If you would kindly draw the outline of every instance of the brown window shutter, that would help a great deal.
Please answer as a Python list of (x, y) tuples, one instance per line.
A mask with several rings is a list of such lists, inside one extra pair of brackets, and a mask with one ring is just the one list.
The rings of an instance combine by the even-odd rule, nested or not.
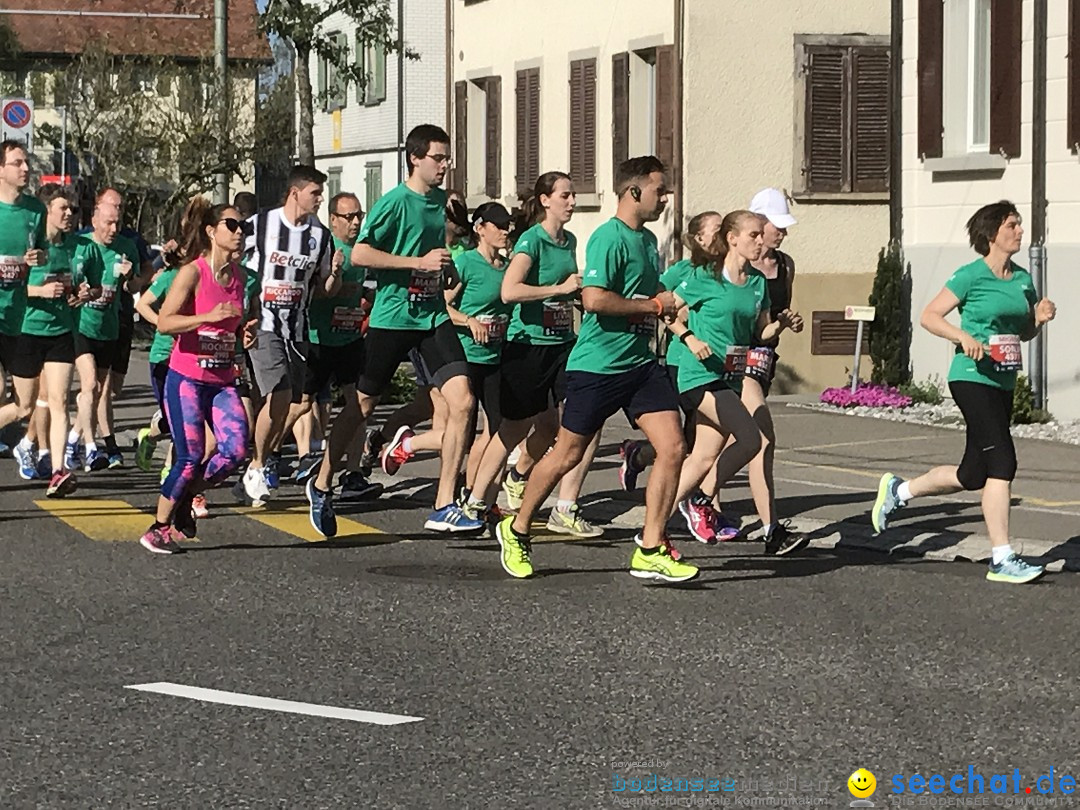
[(486, 98), (485, 155), (485, 192), (488, 197), (495, 199), (499, 197), (501, 186), (501, 77), (490, 77), (485, 81)]
[(517, 113), (517, 128), (516, 185), (519, 197), (524, 197), (530, 194), (539, 173), (539, 124), (540, 74), (539, 67), (517, 71), (516, 105)]
[(585, 65), (583, 81), (584, 128), (583, 151), (583, 163), (580, 184), (580, 190), (586, 193), (596, 193), (597, 189), (596, 175), (597, 171), (597, 161), (596, 157), (597, 147), (597, 63), (595, 59), (589, 59)]
[(847, 86), (848, 59), (844, 48), (822, 46), (807, 48), (805, 163), (806, 188), (810, 192), (841, 192), (850, 190), (849, 164), (849, 140), (845, 136), (849, 129)]
[(656, 48), (656, 134), (657, 156), (670, 171), (674, 160), (675, 115), (675, 96), (676, 86), (674, 46), (668, 45)]
[(1080, 0), (1069, 0), (1068, 13), (1068, 74), (1067, 147), (1074, 153), (1080, 152)]
[(1019, 156), (1021, 151), (1022, 9), (1022, 4), (1016, 0), (991, 0), (990, 23), (990, 153), (1013, 157)]
[(629, 53), (615, 53), (612, 58), (612, 97), (613, 105), (612, 134), (613, 160), (613, 178), (617, 172), (617, 167), (629, 157)]
[(890, 55), (888, 47), (856, 47), (851, 50), (852, 68), (851, 92), (853, 96), (851, 107), (853, 116), (852, 131), (852, 190), (856, 192), (886, 192), (889, 188), (890, 146), (889, 106), (890, 100)]
[(571, 61), (570, 70), (570, 173), (574, 180), (575, 188), (579, 193), (596, 193), (596, 59)]
[(540, 172), (539, 162), (540, 150), (540, 72), (539, 67), (529, 70), (528, 96), (529, 100), (529, 132), (527, 176), (527, 182), (530, 189), (534, 186)]
[(528, 141), (527, 127), (528, 117), (528, 79), (526, 70), (518, 70), (516, 77), (516, 163), (515, 183), (518, 195), (524, 197), (528, 189), (529, 182), (526, 176), (528, 172), (527, 165), (528, 161), (526, 152)]
[(465, 195), (469, 193), (467, 172), (468, 140), (468, 120), (467, 116), (468, 100), (468, 82), (464, 81), (455, 82), (454, 123), (455, 134), (454, 141), (453, 185)]
[(941, 157), (943, 153), (943, 82), (944, 40), (944, 0), (919, 0), (918, 13), (918, 100), (917, 146), (920, 159)]

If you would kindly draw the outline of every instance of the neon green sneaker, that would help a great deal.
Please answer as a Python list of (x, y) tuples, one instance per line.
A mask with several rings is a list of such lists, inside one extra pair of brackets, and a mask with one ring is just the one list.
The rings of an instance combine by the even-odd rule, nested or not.
[(657, 552), (647, 555), (641, 547), (635, 548), (630, 567), (631, 576), (641, 579), (669, 583), (677, 583), (691, 580), (698, 576), (700, 570), (696, 567), (674, 559), (667, 545), (662, 545)]
[(581, 516), (579, 506), (575, 503), (565, 512), (556, 508), (552, 509), (547, 524), (546, 528), (553, 533), (569, 535), (580, 538), (595, 538), (603, 535), (603, 530), (591, 524)]
[(498, 523), (495, 529), (495, 535), (501, 547), (501, 565), (507, 573), (516, 578), (527, 578), (533, 576), (533, 569), (530, 558), (531, 550), (531, 544), (528, 537), (520, 537), (512, 530), (513, 517), (507, 517)]
[(522, 505), (526, 487), (526, 480), (515, 481), (509, 471), (506, 475), (502, 484), (502, 489), (506, 496), (509, 509), (516, 512), (520, 509)]
[(149, 439), (150, 430), (148, 427), (140, 430), (137, 435), (137, 441), (136, 462), (139, 469), (145, 472), (150, 472), (152, 469), (153, 456), (156, 444)]

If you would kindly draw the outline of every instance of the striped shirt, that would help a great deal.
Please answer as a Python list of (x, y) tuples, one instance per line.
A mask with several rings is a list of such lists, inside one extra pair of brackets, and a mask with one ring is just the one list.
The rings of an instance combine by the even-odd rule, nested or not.
[(248, 221), (244, 263), (257, 277), (259, 284), (259, 329), (274, 333), (289, 341), (306, 341), (308, 329), (308, 307), (312, 286), (329, 272), (332, 250), (329, 230), (314, 216), (296, 225), (288, 224), (281, 207), (258, 212)]

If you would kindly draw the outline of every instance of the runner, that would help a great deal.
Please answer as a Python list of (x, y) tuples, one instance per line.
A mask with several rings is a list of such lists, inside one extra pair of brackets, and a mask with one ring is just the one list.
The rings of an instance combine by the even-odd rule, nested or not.
[(319, 285), (328, 296), (338, 293), (342, 256), (335, 259), (332, 267), (329, 230), (315, 216), (322, 202), (325, 174), (311, 167), (300, 165), (289, 171), (287, 197), (283, 206), (256, 214), (245, 247), (249, 270), (254, 271), (260, 294), (255, 306), (259, 325), (255, 343), (248, 352), (256, 383), (265, 401), (256, 419), (254, 449), (250, 465), (233, 494), (255, 506), (263, 506), (277, 487), (277, 464), (272, 454), (278, 448), (292, 411), (294, 420), (303, 410), (301, 403), (306, 375), (309, 295)]
[[(495, 201), (478, 206), (473, 215), (473, 228), (476, 239), (476, 247), (460, 255), (455, 262), (459, 283), (446, 292), (448, 313), (457, 330), (469, 364), (468, 369), (472, 391), (485, 412), (485, 426), (482, 436), (472, 444), (466, 469), (466, 488), (471, 489), (475, 481), (477, 467), (491, 437), (498, 430), (500, 421), (500, 370), (503, 345), (514, 306), (503, 302), (501, 292), (506, 263), (504, 253), (508, 245), (512, 219), (505, 207)], [(478, 415), (475, 409), (469, 435), (474, 437)]]
[[(413, 348), (418, 349), (429, 372), (448, 403), (449, 413), (441, 449), (441, 468), (435, 510), (425, 522), (425, 529), (446, 532), (480, 531), (484, 524), (468, 517), (455, 502), (455, 484), (465, 451), (469, 420), (475, 401), (469, 387), (465, 353), (446, 312), (444, 274), (453, 267), (445, 243), (445, 194), (440, 187), (450, 162), (449, 137), (439, 126), (421, 125), (412, 130), (405, 141), (410, 173), (406, 181), (380, 198), (371, 210), (352, 253), (353, 263), (370, 269), (378, 285), (365, 345), (366, 366), (358, 384), (361, 423), (356, 429), (362, 429), (399, 366)], [(338, 530), (329, 486), (336, 461), (328, 452), (316, 479), (309, 480), (307, 488), (312, 525), (324, 536), (333, 537)]]
[[(342, 458), (357, 432), (361, 423), (356, 386), (364, 367), (364, 340), (360, 330), (365, 314), (362, 305), (364, 294), (365, 269), (352, 263), (351, 256), (361, 225), (363, 214), (358, 197), (350, 193), (341, 193), (331, 199), (329, 205), (335, 255), (341, 257), (341, 283), (339, 292), (331, 297), (314, 297), (311, 302), (307, 377), (304, 388), (304, 402), (310, 410), (317, 395), (335, 382), (340, 389), (346, 403), (334, 422), (325, 445), (324, 453), (335, 463)], [(370, 483), (358, 473), (343, 474), (340, 482), (345, 494), (358, 498), (379, 496), (383, 485)], [(316, 461), (309, 476), (297, 477), (304, 482), (319, 470)]]
[[(503, 278), (502, 300), (516, 305), (509, 327), (508, 341), (503, 350), (501, 398), (502, 422), (479, 463), (474, 487), (465, 506), (471, 517), (482, 515), (495, 500), (497, 483), (512, 449), (529, 436), (518, 469), (510, 469), (503, 484), (511, 511), (520, 508), (531, 463), (545, 455), (558, 434), (558, 408), (565, 398), (567, 360), (575, 346), (574, 307), (582, 286), (576, 259), (577, 240), (565, 227), (573, 216), (577, 200), (570, 176), (561, 172), (548, 172), (537, 179), (532, 197), (526, 202), (526, 221), (532, 224), (516, 241), (512, 258)], [(560, 481), (559, 499), (546, 524), (549, 531), (581, 537), (597, 537), (603, 532), (581, 517), (576, 501), (600, 439), (597, 429), (579, 464)]]
[[(1012, 548), (1009, 541), (1011, 486), (1017, 467), (1016, 454), (1009, 428), (1017, 373), (1023, 369), (1021, 342), (1031, 340), (1056, 314), (1056, 306), (1046, 298), (1039, 299), (1029, 274), (1011, 260), (1021, 249), (1023, 233), (1019, 212), (1011, 202), (1005, 200), (981, 207), (966, 223), (970, 243), (980, 258), (958, 269), (922, 313), (921, 324), (927, 331), (956, 345), (948, 377), (949, 390), (964, 418), (967, 429), (966, 450), (959, 466), (939, 466), (908, 482), (889, 472), (882, 477), (871, 517), (878, 534), (890, 527), (892, 514), (918, 497), (982, 490), (982, 510), (990, 539), (992, 556), (986, 578), (991, 581), (1018, 584), (1030, 582), (1044, 573), (1043, 567), (1025, 562)], [(946, 318), (954, 309), (960, 312), (960, 327), (950, 324)]]
[(561, 428), (555, 446), (533, 469), (519, 513), (500, 522), (494, 531), (501, 547), (501, 563), (509, 575), (520, 578), (533, 575), (529, 534), (532, 518), (561, 478), (579, 464), (605, 420), (621, 408), (638, 424), (657, 451), (655, 470), (647, 486), (645, 526), (629, 567), (634, 577), (665, 582), (681, 582), (697, 577), (699, 569), (674, 558), (663, 528), (674, 504), (676, 482), (685, 454), (677, 395), (651, 349), (656, 317), (673, 318), (677, 311), (673, 294), (659, 289), (659, 257), (656, 238), (644, 225), (659, 218), (668, 201), (664, 165), (653, 156), (629, 159), (617, 168), (615, 189), (619, 201), (616, 216), (596, 230), (588, 242), (582, 296), (585, 314), (578, 340), (567, 362), (567, 388)]
[[(243, 242), (239, 214), (230, 204), (212, 207), (198, 196), (189, 211), (188, 226), (183, 238), (182, 254), (186, 262), (179, 270), (158, 315), (158, 331), (178, 336), (173, 348), (165, 389), (166, 408), (174, 441), (176, 460), (161, 489), (155, 521), (140, 540), (150, 552), (169, 554), (181, 551), (172, 527), (188, 538), (196, 537), (197, 527), (192, 506), (193, 498), (207, 488), (221, 484), (247, 456), (248, 424), (236, 389), (234, 367), (238, 338), (242, 328), (246, 273), (237, 263)], [(217, 451), (205, 462), (205, 424), (210, 423), (217, 441)]]
[[(691, 274), (676, 290), (676, 299), (690, 307), (688, 328), (680, 337), (688, 350), (679, 367), (679, 391), (686, 403), (696, 409), (694, 448), (683, 467), (679, 488), (680, 498), (690, 493), (714, 466), (717, 470), (717, 481), (720, 486), (736, 471), (758, 457), (764, 441), (763, 424), (772, 425), (762, 395), (746, 392), (746, 379), (757, 373), (768, 379), (770, 354), (752, 348), (760, 344), (770, 344), (784, 328), (802, 329), (800, 316), (783, 309), (777, 321), (772, 321), (767, 279), (750, 265), (761, 256), (765, 218), (748, 211), (735, 211), (725, 216), (715, 242), (706, 248), (695, 248), (691, 261), (705, 271)], [(790, 535), (775, 524), (772, 512), (761, 515), (766, 528), (765, 543), (768, 554), (787, 554), (806, 544), (802, 535)], [(693, 515), (687, 502), (680, 500), (680, 510), (690, 523)]]

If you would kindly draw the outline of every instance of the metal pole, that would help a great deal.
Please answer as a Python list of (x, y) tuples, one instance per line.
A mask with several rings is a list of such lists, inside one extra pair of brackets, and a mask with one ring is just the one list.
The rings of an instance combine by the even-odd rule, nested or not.
[[(1048, 37), (1047, 0), (1034, 0), (1033, 7), (1034, 20), (1033, 25), (1032, 135), (1032, 190), (1031, 243), (1029, 254), (1031, 261), (1031, 273), (1037, 293), (1041, 296), (1046, 295), (1046, 268), (1047, 262), (1046, 237), (1047, 181), (1046, 175), (1047, 101), (1047, 41)], [(1045, 410), (1047, 401), (1046, 346), (1044, 332), (1040, 333), (1029, 346), (1030, 357), (1029, 376), (1035, 407)]]
[(60, 109), (62, 113), (61, 152), (61, 164), (60, 169), (61, 179), (61, 183), (67, 185), (66, 170), (66, 150), (67, 128), (67, 113), (66, 106), (62, 106)]
[(864, 320), (859, 320), (857, 326), (857, 335), (851, 386), (851, 394), (856, 392), (859, 380), (859, 374), (864, 333)]
[[(225, 141), (228, 125), (228, 106), (227, 43), (227, 0), (215, 0), (214, 5), (215, 39), (215, 67), (218, 89), (218, 117), (219, 159), (224, 163)], [(215, 203), (224, 204), (229, 202), (229, 173), (220, 170), (216, 175)]]
[[(1047, 326), (1043, 328), (1028, 345), (1028, 359), (1029, 377), (1035, 408), (1046, 409), (1047, 395), (1047, 379), (1045, 334)], [(1029, 246), (1029, 268), (1038, 296), (1043, 297), (1045, 294), (1047, 255), (1046, 245), (1040, 243)]]

